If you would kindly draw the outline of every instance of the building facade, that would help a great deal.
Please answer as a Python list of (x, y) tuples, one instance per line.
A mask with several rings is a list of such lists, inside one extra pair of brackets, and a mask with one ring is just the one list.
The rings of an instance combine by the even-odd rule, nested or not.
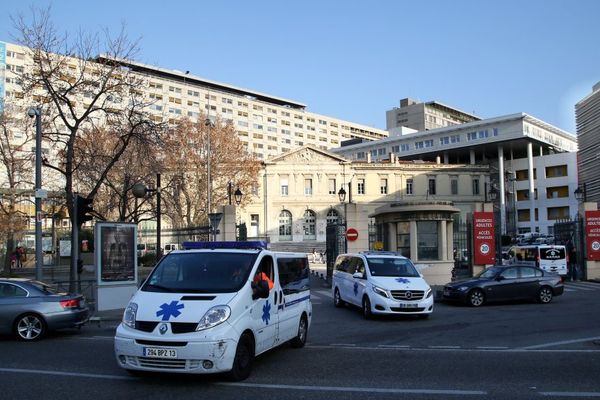
[[(577, 142), (575, 136), (524, 113), (520, 113), (419, 132), (407, 133), (399, 128), (390, 130), (390, 137), (376, 141), (343, 146), (331, 151), (351, 160), (383, 160), (392, 157), (403, 160), (418, 159), (442, 164), (455, 163), (491, 165), (490, 182), (482, 191), (486, 197), (492, 186), (498, 193), (496, 207), (500, 215), (500, 231), (504, 234), (515, 234), (519, 232), (529, 232), (552, 233), (552, 226), (555, 220), (576, 216), (578, 204), (573, 192), (577, 185), (576, 160)], [(510, 218), (512, 214), (517, 223), (511, 223)], [(517, 192), (511, 193), (514, 182)]]
[(395, 128), (404, 127), (413, 129), (417, 131), (422, 131), (455, 125), (481, 120), (476, 116), (435, 101), (421, 103), (416, 100), (405, 98), (400, 101), (400, 108), (396, 107), (386, 112), (386, 129), (390, 130)]
[(587, 96), (575, 105), (577, 133), (579, 148), (578, 168), (579, 182), (585, 183), (586, 197), (586, 201), (600, 203), (600, 171), (599, 167), (600, 155), (600, 81), (592, 87), (592, 93)]

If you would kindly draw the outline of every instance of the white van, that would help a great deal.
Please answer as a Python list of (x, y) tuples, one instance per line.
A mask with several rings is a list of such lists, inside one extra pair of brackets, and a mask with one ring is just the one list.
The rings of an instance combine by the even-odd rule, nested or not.
[(568, 255), (565, 246), (561, 245), (524, 245), (511, 247), (508, 253), (509, 264), (524, 264), (533, 265), (547, 272), (553, 272), (563, 276), (568, 275)]
[(334, 303), (335, 307), (340, 307), (348, 303), (362, 308), (363, 315), (367, 320), (374, 314), (408, 314), (428, 317), (433, 311), (434, 300), (432, 290), (409, 259), (391, 252), (371, 251), (351, 254), (343, 254), (338, 256), (335, 263), (332, 284)]
[(174, 250), (179, 250), (179, 244), (175, 243), (169, 243), (171, 244), (166, 244), (164, 247), (164, 254), (167, 254)]
[(118, 364), (129, 372), (144, 371), (187, 373), (211, 373), (228, 372), (231, 379), (242, 380), (249, 376), (255, 356), (288, 341), (295, 347), (303, 347), (306, 341), (312, 315), (309, 279), (309, 266), (306, 254), (267, 251), (265, 242), (191, 242), (182, 244), (185, 250), (175, 250), (166, 255), (154, 269), (128, 304), (115, 336), (115, 352)]

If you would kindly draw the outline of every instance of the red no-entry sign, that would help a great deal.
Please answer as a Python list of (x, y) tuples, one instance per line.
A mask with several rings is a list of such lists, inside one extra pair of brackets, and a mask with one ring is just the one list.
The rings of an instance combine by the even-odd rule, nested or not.
[(345, 234), (347, 240), (351, 241), (355, 241), (358, 237), (358, 231), (354, 228), (348, 228)]

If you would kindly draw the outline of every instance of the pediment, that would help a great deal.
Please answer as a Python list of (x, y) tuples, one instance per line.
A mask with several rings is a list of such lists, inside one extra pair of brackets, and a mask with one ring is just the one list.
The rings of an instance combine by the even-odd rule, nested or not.
[(302, 164), (329, 163), (333, 162), (335, 163), (348, 162), (348, 160), (338, 155), (309, 145), (304, 146), (290, 151), (281, 155), (274, 157), (267, 161), (267, 163), (298, 163)]

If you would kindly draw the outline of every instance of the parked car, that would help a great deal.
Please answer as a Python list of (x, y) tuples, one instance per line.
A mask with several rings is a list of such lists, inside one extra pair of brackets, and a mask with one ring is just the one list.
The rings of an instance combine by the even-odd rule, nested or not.
[(507, 266), (495, 266), (488, 268), (472, 279), (448, 283), (443, 288), (443, 299), (465, 302), (470, 306), (477, 307), (487, 302), (517, 300), (535, 300), (545, 304), (551, 302), (554, 296), (563, 294), (564, 288), (561, 277), (555, 273), (547, 272), (533, 266), (512, 264)]
[(14, 334), (18, 340), (31, 341), (41, 339), (48, 331), (66, 328), (73, 328), (80, 327), (89, 320), (89, 310), (82, 295), (61, 293), (44, 283), (35, 280), (12, 278), (8, 279), (0, 279), (0, 334)]
[(354, 305), (362, 308), (363, 315), (367, 320), (374, 314), (403, 314), (418, 315), (426, 318), (432, 313), (434, 304), (432, 290), (409, 259), (395, 253), (387, 252), (370, 251), (357, 253), (339, 255), (335, 261), (332, 285), (332, 289), (335, 307), (341, 307), (346, 303)]

